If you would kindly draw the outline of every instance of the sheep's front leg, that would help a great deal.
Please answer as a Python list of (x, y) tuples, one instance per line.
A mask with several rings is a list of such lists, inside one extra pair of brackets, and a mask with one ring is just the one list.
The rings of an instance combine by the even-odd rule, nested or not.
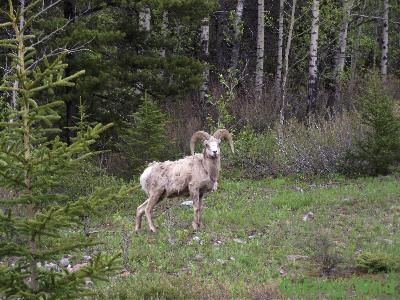
[(145, 213), (145, 209), (147, 205), (148, 201), (147, 199), (146, 201), (137, 208), (135, 224), (135, 231), (138, 232), (141, 227), (141, 223), (143, 214)]
[(202, 199), (199, 195), (199, 192), (197, 191), (193, 193), (192, 194), (193, 205), (194, 211), (194, 220), (192, 224), (192, 225), (195, 231), (201, 228), (202, 226), (201, 220), (202, 210)]

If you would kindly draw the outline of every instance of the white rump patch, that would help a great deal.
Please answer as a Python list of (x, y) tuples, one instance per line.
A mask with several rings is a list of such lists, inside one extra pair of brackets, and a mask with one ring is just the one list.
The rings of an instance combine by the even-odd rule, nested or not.
[(152, 169), (152, 166), (150, 166), (146, 168), (140, 177), (140, 183), (142, 188), (145, 192), (147, 195), (149, 191), (148, 191), (146, 186), (146, 182), (151, 173)]

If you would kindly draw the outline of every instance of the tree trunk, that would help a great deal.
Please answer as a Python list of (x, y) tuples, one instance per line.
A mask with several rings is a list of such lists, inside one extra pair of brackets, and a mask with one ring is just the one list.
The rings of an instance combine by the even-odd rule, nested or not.
[(262, 94), (263, 88), (264, 68), (263, 63), (264, 65), (264, 27), (265, 29), (264, 20), (264, 0), (258, 0), (258, 20), (257, 25), (258, 23), (257, 30), (257, 59), (256, 63), (255, 86), (255, 91), (256, 97), (260, 98)]
[(284, 20), (284, 6), (285, 0), (280, 0), (280, 6), (278, 26), (278, 44), (277, 63), (277, 67), (275, 83), (275, 92), (276, 98), (280, 100), (281, 98), (282, 77), (283, 49), (283, 42)]
[[(164, 11), (162, 17), (161, 34), (163, 40), (162, 43), (165, 44), (165, 41), (167, 37), (168, 25), (168, 11)], [(160, 50), (160, 56), (165, 58), (166, 54), (166, 50), (163, 46)]]
[(328, 101), (327, 106), (332, 116), (335, 112), (334, 106), (336, 105), (341, 106), (342, 98), (342, 75), (344, 71), (346, 59), (346, 52), (348, 29), (350, 13), (353, 5), (353, 0), (343, 0), (343, 14), (340, 26), (340, 30), (339, 35), (338, 44), (335, 56), (335, 94), (334, 101)]
[(285, 117), (284, 116), (284, 112), (286, 105), (286, 85), (288, 76), (289, 68), (289, 57), (292, 39), (294, 27), (295, 20), (296, 4), (297, 0), (292, 0), (292, 5), (290, 22), (289, 29), (285, 51), (284, 64), (284, 73), (282, 81), (282, 104), (280, 112), (280, 124), (283, 125)]
[(225, 27), (224, 23), (225, 15), (221, 12), (217, 14), (216, 27), (216, 52), (218, 69), (224, 69), (225, 65), (224, 54), (224, 43)]
[(312, 9), (312, 17), (311, 32), (309, 52), (309, 71), (308, 94), (308, 98), (307, 113), (309, 117), (316, 113), (317, 103), (317, 83), (318, 77), (317, 73), (318, 49), (319, 27), (319, 8), (320, 0), (313, 0)]
[(139, 24), (138, 22), (139, 27), (139, 31), (146, 32), (144, 33), (149, 33), (151, 28), (151, 13), (150, 8), (148, 5), (144, 5), (142, 9), (139, 13)]
[[(74, 126), (74, 117), (77, 111), (77, 106), (75, 102), (71, 99), (67, 99), (65, 102), (66, 113), (65, 118), (66, 116), (66, 120), (65, 135), (67, 144), (69, 145), (71, 144), (72, 132), (71, 128)], [(73, 0), (64, 0), (63, 5), (64, 14), (64, 18), (68, 20), (74, 20), (75, 18), (75, 6)], [(65, 71), (67, 76), (71, 74), (71, 70), (68, 66)], [(69, 54), (67, 58), (72, 58), (70, 57), (74, 54)], [(70, 88), (66, 88), (67, 92)]]
[(202, 52), (202, 59), (204, 63), (203, 78), (202, 87), (201, 85), (200, 92), (200, 99), (201, 103), (205, 103), (205, 99), (208, 92), (209, 70), (208, 62), (209, 54), (209, 18), (207, 17), (202, 20), (202, 22), (200, 40)]
[(231, 69), (236, 71), (238, 64), (240, 50), (240, 46), (243, 29), (242, 28), (242, 19), (244, 3), (244, 0), (238, 0), (237, 3), (235, 20), (234, 21), (234, 30), (233, 45), (231, 63)]
[(382, 36), (382, 40), (381, 61), (381, 76), (383, 81), (386, 81), (387, 75), (388, 54), (389, 50), (389, 0), (384, 0), (384, 8), (383, 21)]

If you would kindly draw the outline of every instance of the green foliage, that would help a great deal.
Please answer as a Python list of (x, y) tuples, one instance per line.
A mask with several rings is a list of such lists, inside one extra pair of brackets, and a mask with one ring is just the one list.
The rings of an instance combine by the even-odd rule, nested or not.
[(362, 124), (366, 127), (363, 138), (357, 140), (356, 149), (350, 154), (350, 158), (360, 165), (358, 173), (364, 173), (374, 175), (390, 173), (390, 168), (400, 161), (400, 119), (394, 114), (394, 104), (393, 100), (388, 94), (378, 76), (374, 74), (369, 79), (363, 94), (359, 98), (359, 109)]
[(314, 247), (313, 259), (317, 264), (322, 275), (330, 275), (338, 266), (343, 260), (340, 254), (335, 247), (335, 246), (330, 237), (325, 234), (317, 234)]
[[(33, 44), (34, 36), (28, 34), (31, 28), (35, 28), (36, 13), (35, 6), (42, 5), (41, 1), (32, 2), (28, 8), (14, 7), (10, 0), (8, 13), (2, 13), (9, 18), (7, 22), (0, 24), (0, 28), (7, 28), (10, 38), (0, 42), (12, 60), (10, 72), (3, 76), (0, 86), (0, 91), (5, 92), (7, 102), (14, 91), (17, 102), (16, 106), (6, 111), (0, 126), (0, 186), (12, 192), (10, 197), (0, 200), (0, 204), (3, 208), (0, 213), (0, 298), (48, 299), (77, 298), (89, 294), (89, 290), (85, 283), (85, 278), (96, 280), (105, 280), (106, 276), (114, 273), (118, 255), (106, 255), (98, 254), (92, 261), (73, 273), (65, 269), (59, 271), (41, 266), (46, 262), (57, 262), (63, 255), (89, 248), (98, 242), (93, 239), (67, 235), (64, 233), (77, 231), (84, 215), (96, 213), (98, 208), (127, 196), (129, 189), (123, 186), (118, 190), (107, 189), (98, 190), (74, 201), (69, 195), (55, 192), (54, 188), (60, 185), (64, 178), (73, 171), (84, 160), (94, 154), (89, 149), (104, 131), (112, 125), (92, 124), (82, 124), (71, 143), (67, 144), (61, 141), (59, 129), (54, 126), (59, 119), (58, 109), (64, 102), (53, 98), (57, 87), (72, 87), (76, 78), (85, 72), (81, 70), (66, 77), (65, 53), (53, 59), (38, 56)], [(15, 81), (19, 81), (16, 89)], [(24, 18), (27, 23), (23, 26)]]
[(387, 254), (380, 252), (363, 252), (356, 257), (356, 266), (361, 269), (370, 273), (387, 272), (391, 271), (395, 269), (395, 260)]
[(275, 135), (272, 131), (264, 133), (256, 133), (250, 128), (246, 128), (234, 136), (235, 148), (235, 154), (231, 153), (226, 146), (222, 146), (227, 149), (222, 151), (226, 157), (226, 162), (228, 169), (240, 169), (241, 175), (250, 178), (258, 178), (276, 174), (275, 152), (276, 150), (276, 144)]
[(228, 69), (228, 73), (226, 77), (222, 74), (219, 75), (219, 81), (221, 85), (224, 89), (224, 91), (219, 98), (213, 98), (210, 94), (208, 98), (208, 102), (215, 108), (217, 114), (216, 118), (212, 118), (212, 116), (208, 116), (208, 125), (211, 130), (209, 131), (213, 131), (219, 128), (226, 128), (232, 132), (235, 119), (230, 110), (230, 106), (235, 98), (236, 94), (236, 88), (239, 82), (236, 75), (237, 70)]
[(124, 129), (121, 134), (121, 141), (119, 144), (119, 148), (128, 161), (129, 167), (128, 176), (132, 176), (132, 174), (138, 174), (145, 166), (146, 162), (163, 159), (169, 142), (166, 137), (166, 126), (167, 122), (165, 114), (160, 109), (155, 102), (151, 100), (147, 93), (143, 98), (142, 103), (132, 117), (132, 121), (126, 124)]

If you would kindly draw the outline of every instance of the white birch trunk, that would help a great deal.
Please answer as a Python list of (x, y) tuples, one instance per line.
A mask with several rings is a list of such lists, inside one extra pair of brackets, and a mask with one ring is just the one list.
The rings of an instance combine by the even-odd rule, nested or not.
[(148, 5), (144, 5), (142, 9), (139, 13), (139, 30), (143, 32), (150, 32), (151, 26), (151, 13), (150, 8)]
[[(151, 11), (149, 6), (145, 4), (139, 13), (138, 26), (139, 31), (144, 33), (144, 38), (145, 42), (148, 39), (151, 28)], [(136, 84), (135, 93), (139, 95), (142, 94), (143, 90), (143, 83), (141, 82), (137, 82)], [(142, 53), (143, 53), (143, 49), (141, 49), (137, 52)], [(143, 70), (139, 69), (136, 71), (139, 73)]]
[(307, 111), (309, 115), (316, 113), (317, 83), (318, 76), (317, 73), (318, 49), (319, 27), (319, 8), (320, 0), (313, 0), (312, 9), (312, 17), (311, 32), (309, 54), (309, 71), (308, 94), (308, 102)]
[(238, 63), (240, 50), (240, 46), (242, 34), (242, 19), (244, 4), (244, 0), (238, 0), (237, 3), (235, 19), (233, 24), (234, 28), (233, 47), (232, 51), (231, 68), (234, 70), (236, 70)]
[(256, 63), (255, 86), (255, 91), (256, 97), (261, 97), (263, 89), (264, 66), (264, 27), (265, 29), (264, 20), (264, 0), (258, 0), (258, 10), (257, 43), (257, 59)]
[(293, 0), (292, 3), (291, 15), (289, 29), (285, 51), (284, 64), (284, 73), (282, 81), (282, 104), (280, 112), (280, 124), (283, 125), (285, 119), (284, 115), (284, 111), (286, 106), (286, 85), (288, 76), (289, 68), (289, 58), (294, 27), (295, 20), (296, 4), (297, 0)]
[(208, 92), (209, 70), (208, 62), (209, 54), (209, 18), (207, 17), (202, 20), (202, 22), (200, 40), (200, 44), (202, 51), (202, 59), (204, 63), (203, 77), (203, 81), (200, 90), (200, 100), (203, 104)]
[[(350, 14), (353, 4), (354, 0), (343, 0), (343, 14), (340, 26), (340, 29), (338, 43), (335, 60), (336, 70), (335, 81), (335, 100), (336, 104), (340, 104), (342, 96), (341, 89), (342, 91), (341, 84), (341, 78), (344, 71), (346, 59), (346, 51), (347, 41), (348, 29)], [(330, 103), (330, 109), (333, 114), (333, 107), (335, 103)]]
[(344, 70), (345, 65), (346, 53), (347, 40), (349, 20), (351, 10), (353, 5), (353, 1), (351, 0), (344, 0), (343, 7), (343, 15), (340, 26), (340, 30), (338, 42), (338, 45), (336, 53), (336, 70), (337, 74), (341, 74)]
[[(164, 11), (162, 17), (161, 34), (162, 40), (163, 38), (163, 43), (164, 43), (167, 37), (168, 25), (168, 11)], [(165, 58), (166, 54), (166, 50), (163, 46), (160, 50), (160, 56)]]
[(275, 92), (277, 99), (281, 99), (282, 74), (283, 56), (283, 42), (284, 20), (284, 6), (285, 0), (280, 0), (280, 7), (278, 25), (278, 42), (277, 63), (277, 68), (275, 82)]
[(387, 74), (388, 57), (389, 49), (389, 0), (384, 0), (384, 7), (383, 20), (382, 37), (382, 41), (381, 60), (381, 64), (380, 68), (382, 80), (386, 82)]

